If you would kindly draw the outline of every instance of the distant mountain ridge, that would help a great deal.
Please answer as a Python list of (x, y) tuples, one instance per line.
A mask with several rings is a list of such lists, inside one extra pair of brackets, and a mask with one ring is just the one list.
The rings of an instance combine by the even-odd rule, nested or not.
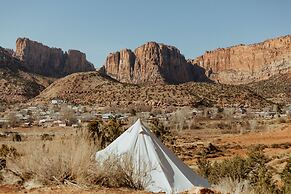
[(200, 66), (204, 68), (207, 76), (212, 80), (222, 83), (229, 84), (244, 84), (257, 81), (265, 80), (273, 76), (286, 73), (291, 69), (291, 35), (290, 35), (280, 37), (267, 40), (260, 43), (245, 45), (243, 44), (226, 48), (220, 48), (212, 51), (208, 51), (203, 55), (191, 61), (192, 64)]
[[(211, 97), (211, 101), (219, 100), (218, 104), (228, 104), (238, 105), (240, 97), (233, 97), (242, 91), (246, 98), (251, 98), (252, 106), (257, 102), (261, 104), (267, 104), (272, 102), (281, 103), (290, 103), (291, 82), (290, 78), (291, 66), (291, 36), (289, 35), (250, 45), (240, 45), (208, 52), (204, 55), (192, 60), (187, 61), (177, 48), (159, 43), (149, 42), (137, 48), (133, 51), (126, 49), (109, 54), (103, 67), (96, 73), (94, 66), (86, 60), (85, 54), (78, 51), (71, 50), (67, 53), (58, 48), (50, 48), (42, 44), (25, 38), (17, 40), (17, 48), (15, 52), (10, 49), (0, 49), (0, 101), (12, 103), (17, 102), (24, 102), (36, 96), (56, 79), (37, 75), (43, 74), (58, 78), (77, 71), (94, 71), (85, 75), (77, 73), (53, 84), (44, 91), (38, 99), (50, 99), (50, 97), (66, 99), (80, 103), (87, 102), (108, 105), (106, 99), (111, 95), (118, 95), (110, 102), (125, 105), (132, 103), (139, 103), (141, 99), (147, 100), (147, 105), (168, 106), (172, 103), (178, 106), (189, 105), (207, 97), (207, 90), (216, 91), (210, 95), (221, 95), (225, 92), (229, 93), (228, 98), (235, 100), (230, 102), (224, 98)], [(147, 94), (140, 96), (132, 93), (137, 92), (143, 93), (142, 89), (155, 91), (167, 96), (157, 97), (152, 101), (148, 99), (144, 99)], [(226, 87), (220, 84), (199, 85), (184, 82), (216, 82), (234, 85), (241, 84), (245, 86), (236, 86)], [(128, 91), (126, 93), (118, 91), (119, 89)], [(248, 100), (244, 99), (244, 104), (249, 104)], [(170, 86), (177, 83), (182, 86)], [(232, 90), (238, 92), (230, 95)], [(182, 98), (180, 99), (167, 99), (172, 98)], [(100, 94), (100, 97), (94, 96)], [(220, 89), (227, 88), (227, 90)]]
[(187, 62), (185, 58), (180, 52), (177, 48), (159, 43), (153, 42), (147, 42), (134, 50), (134, 52), (129, 49), (124, 49), (120, 51), (114, 53), (110, 53), (106, 59), (105, 64), (102, 69), (103, 73), (123, 83), (141, 84), (148, 83), (154, 84), (165, 83), (183, 83), (191, 81), (209, 81), (202, 68), (191, 64)]
[(35, 73), (46, 76), (53, 77), (63, 77), (72, 73), (79, 72), (94, 71), (95, 69), (92, 63), (88, 62), (85, 54), (77, 50), (69, 50), (68, 52), (64, 52), (59, 48), (51, 48), (40, 43), (35, 41), (33, 41), (27, 38), (18, 38), (16, 42), (16, 48), (14, 56), (19, 59), (30, 72)]
[(244, 84), (256, 81), (265, 80), (275, 75), (288, 72), (291, 67), (291, 35), (288, 35), (268, 40), (260, 43), (245, 45), (239, 45), (227, 48), (220, 48), (212, 51), (208, 51), (203, 55), (194, 59), (189, 59), (187, 62), (184, 57), (177, 48), (159, 43), (153, 42), (149, 42), (135, 49), (134, 52), (129, 49), (124, 49), (114, 53), (109, 54), (102, 69), (105, 74), (121, 82), (126, 83), (142, 84), (147, 83), (183, 83), (191, 81), (208, 82), (212, 81), (227, 84)]

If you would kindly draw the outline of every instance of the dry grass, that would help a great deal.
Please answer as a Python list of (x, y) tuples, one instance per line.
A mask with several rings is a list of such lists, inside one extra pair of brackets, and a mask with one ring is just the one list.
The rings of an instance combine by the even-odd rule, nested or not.
[(70, 181), (78, 183), (82, 183), (86, 178), (86, 174), (88, 169), (93, 162), (92, 159), (92, 155), (97, 149), (94, 144), (92, 144), (84, 138), (73, 137), (73, 138), (66, 140), (41, 141), (37, 141), (28, 143), (23, 147), (22, 152), (22, 157), (18, 157), (20, 158), (11, 162), (13, 167), (21, 174), (24, 180), (32, 179), (36, 179), (46, 185), (62, 184), (66, 181)]
[(9, 160), (8, 168), (20, 176), (22, 180), (22, 184), (33, 180), (39, 182), (44, 186), (65, 185), (73, 185), (79, 188), (91, 188), (97, 186), (102, 186), (116, 188), (125, 187), (140, 190), (144, 188), (146, 183), (146, 171), (144, 171), (137, 173), (133, 170), (133, 163), (130, 158), (111, 157), (103, 162), (96, 162), (95, 157), (95, 153), (99, 148), (89, 139), (87, 134), (81, 133), (83, 134), (77, 134), (65, 140), (58, 139), (56, 138), (51, 141), (31, 141), (23, 145), (20, 152), (21, 156), (17, 158)]
[(142, 164), (138, 164), (142, 168), (138, 169), (134, 167), (136, 164), (132, 158), (127, 155), (121, 156), (123, 157), (111, 156), (104, 160), (99, 160), (96, 166), (98, 170), (92, 169), (89, 174), (91, 175), (89, 182), (111, 188), (113, 187), (116, 188), (125, 187), (132, 188), (138, 190), (143, 190), (149, 183), (148, 165)]
[(223, 178), (218, 184), (213, 186), (214, 190), (220, 191), (223, 194), (227, 194), (231, 193), (238, 194), (255, 194), (255, 192), (252, 188), (252, 187), (249, 182), (249, 181), (244, 180), (240, 182), (236, 180), (233, 180), (229, 178)]

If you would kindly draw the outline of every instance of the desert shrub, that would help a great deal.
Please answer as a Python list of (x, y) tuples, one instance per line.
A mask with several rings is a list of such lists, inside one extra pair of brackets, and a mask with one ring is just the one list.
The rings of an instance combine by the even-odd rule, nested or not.
[[(7, 159), (15, 159), (19, 157), (20, 155), (16, 149), (12, 146), (9, 147), (8, 145), (4, 144), (3, 143), (0, 149), (0, 170), (4, 169), (5, 167), (6, 169)], [(0, 175), (0, 182), (1, 180), (1, 173)]]
[(269, 162), (269, 158), (268, 158), (264, 155), (263, 150), (266, 147), (258, 145), (254, 147), (249, 150), (247, 161), (247, 166), (249, 170), (247, 179), (249, 180), (251, 185), (253, 186), (255, 191), (258, 193), (276, 193), (278, 189), (277, 188), (272, 179), (272, 174), (270, 170), (267, 166), (267, 162)]
[(225, 160), (222, 162), (221, 163), (215, 162), (214, 163), (212, 166), (211, 172), (209, 176), (208, 177), (209, 181), (215, 184), (217, 184), (220, 179), (223, 178), (229, 178), (234, 181), (235, 180), (241, 181), (247, 178), (248, 173), (248, 169), (246, 166), (246, 162), (243, 158), (239, 157), (235, 157), (235, 158), (227, 160)]
[(203, 124), (195, 121), (194, 119), (190, 124), (189, 122), (190, 127), (188, 128), (196, 130), (203, 129)]
[(222, 130), (225, 129), (230, 130), (231, 128), (231, 127), (230, 123), (223, 121), (222, 121), (217, 124), (217, 128), (222, 129)]
[(216, 104), (214, 102), (208, 99), (202, 98), (204, 99), (202, 99), (199, 101), (194, 103), (193, 106), (193, 107), (197, 108), (212, 107), (213, 107), (213, 104)]
[(151, 112), (152, 108), (150, 105), (142, 104), (137, 104), (135, 107), (138, 112)]
[(223, 134), (228, 134), (226, 133), (235, 134), (240, 132), (240, 130), (238, 128), (238, 123), (236, 121), (232, 120), (226, 120), (218, 122), (216, 126), (215, 127), (219, 129), (220, 129)]
[(152, 132), (156, 135), (154, 136), (158, 137), (163, 143), (167, 143), (174, 144), (174, 140), (171, 135), (171, 132), (169, 128), (164, 126), (158, 119), (153, 119), (151, 122), (152, 127), (151, 128)]
[(208, 146), (204, 147), (201, 151), (196, 154), (200, 155), (202, 155), (200, 156), (207, 158), (205, 157), (210, 157), (210, 155), (212, 155), (220, 153), (222, 154), (222, 151), (217, 147), (211, 143), (209, 143)]
[(98, 120), (93, 120), (95, 121), (91, 121), (88, 125), (87, 127), (89, 135), (89, 136), (93, 141), (94, 143), (96, 140), (101, 134), (100, 130), (102, 121)]
[(10, 127), (17, 127), (19, 124), (19, 120), (15, 113), (12, 112), (8, 114), (8, 120), (9, 122), (8, 123)]
[(142, 104), (133, 104), (135, 105), (130, 105), (125, 108), (125, 112), (129, 112), (133, 117), (134, 115), (135, 117), (136, 113), (141, 112), (151, 112), (152, 108), (150, 105)]
[(263, 166), (270, 160), (264, 155), (263, 150), (267, 147), (264, 145), (258, 144), (258, 145), (250, 147), (248, 151), (248, 162), (251, 166), (252, 167), (259, 166)]
[[(5, 167), (6, 169), (6, 159), (2, 158), (0, 158), (0, 170), (4, 169)], [(1, 174), (0, 176), (0, 182), (1, 180)]]
[(217, 184), (213, 186), (214, 190), (219, 191), (224, 194), (228, 193), (243, 194), (255, 194), (254, 190), (253, 190), (251, 185), (250, 185), (249, 181), (245, 180), (244, 180), (240, 182), (237, 180), (233, 180), (229, 178), (224, 178), (220, 180), (219, 179), (218, 184)]
[(164, 109), (164, 112), (167, 113), (171, 113), (176, 111), (176, 107), (174, 106), (168, 105), (170, 106), (166, 106)]
[(273, 148), (281, 148), (281, 144), (272, 144), (268, 147)]
[(129, 112), (131, 115), (132, 116), (136, 116), (136, 110), (133, 108), (132, 107), (129, 111)]
[(269, 147), (273, 148), (276, 148), (287, 149), (291, 147), (291, 142), (285, 142), (287, 143), (275, 144), (273, 144)]
[(7, 157), (9, 154), (10, 153), (10, 149), (6, 144), (2, 144), (2, 145), (0, 149), (0, 157)]
[(210, 162), (210, 161), (207, 160), (205, 156), (202, 157), (197, 159), (197, 163), (196, 163), (198, 167), (198, 173), (204, 177), (208, 179), (209, 175), (210, 176), (212, 172), (212, 166)]
[(45, 133), (41, 135), (41, 140), (46, 141), (52, 141), (54, 136), (55, 135), (51, 135), (49, 134)]
[(259, 193), (275, 193), (276, 191), (276, 187), (273, 181), (272, 180), (272, 175), (266, 164), (270, 160), (264, 155), (263, 151), (264, 147), (260, 146), (256, 146), (256, 147), (251, 148), (249, 152), (247, 161), (250, 171), (248, 175), (248, 180), (250, 180), (250, 184), (253, 185), (255, 191)]
[(291, 158), (290, 158), (281, 174), (281, 179), (284, 185), (282, 189), (282, 192), (288, 194), (286, 193), (291, 193)]
[(261, 147), (255, 147), (249, 151), (247, 158), (238, 157), (238, 156), (231, 159), (224, 160), (221, 162), (215, 162), (211, 164), (205, 157), (198, 160), (197, 164), (199, 169), (199, 173), (203, 176), (208, 179), (210, 183), (215, 184), (219, 184), (221, 179), (225, 179), (226, 178), (230, 180), (239, 182), (248, 181), (252, 188), (255, 193), (274, 193), (278, 192), (278, 189), (273, 182), (270, 169), (268, 169), (267, 164), (268, 160), (263, 153)]
[(3, 143), (0, 149), (0, 157), (5, 158), (15, 158), (19, 156), (20, 156), (20, 155), (16, 149), (17, 148), (15, 148), (12, 146), (9, 147), (8, 145), (4, 144)]
[(15, 141), (19, 142), (22, 141), (22, 138), (20, 134), (18, 133), (14, 133), (13, 136), (12, 140)]
[(61, 116), (64, 121), (65, 119), (66, 124), (69, 125), (76, 124), (77, 122), (77, 118), (75, 114), (75, 111), (72, 109), (68, 107), (62, 107), (60, 113)]
[(279, 124), (283, 123), (287, 123), (287, 120), (285, 118), (279, 117), (278, 117), (276, 122)]
[(2, 182), (4, 178), (3, 177), (2, 173), (0, 171), (0, 184)]
[(104, 161), (98, 161), (93, 167), (88, 178), (88, 182), (99, 185), (107, 187), (113, 187), (117, 188), (124, 187), (136, 189), (140, 190), (144, 189), (149, 182), (149, 177), (148, 172), (149, 172), (146, 165), (140, 165), (144, 167), (136, 171), (134, 167), (135, 164), (132, 158), (127, 155), (122, 156), (116, 156), (112, 155)]
[(246, 131), (253, 131), (257, 129), (258, 127), (258, 122), (257, 120), (253, 120), (249, 119), (250, 120), (246, 120), (242, 123), (242, 127), (244, 127)]
[(112, 142), (118, 137), (119, 137), (124, 130), (123, 129), (121, 121), (116, 119), (117, 118), (112, 118), (108, 120), (110, 121), (105, 122), (98, 120), (93, 121), (90, 123), (89, 124), (87, 128), (89, 133), (90, 138), (94, 141), (93, 142), (100, 144), (101, 148), (104, 148)]

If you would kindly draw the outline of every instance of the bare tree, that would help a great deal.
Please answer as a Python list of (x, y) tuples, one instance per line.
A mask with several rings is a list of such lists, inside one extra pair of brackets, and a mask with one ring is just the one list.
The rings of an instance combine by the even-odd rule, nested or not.
[(19, 120), (14, 112), (12, 112), (8, 114), (8, 119), (10, 127), (14, 127), (18, 126), (19, 122)]
[(182, 130), (185, 123), (190, 117), (192, 113), (190, 108), (188, 107), (184, 107), (178, 110), (173, 114), (172, 119), (171, 119), (174, 124), (175, 122), (176, 128), (176, 130)]
[(61, 114), (62, 119), (64, 119), (66, 123), (66, 124), (71, 125), (77, 123), (77, 120), (74, 110), (68, 107), (62, 107), (61, 110), (60, 114)]

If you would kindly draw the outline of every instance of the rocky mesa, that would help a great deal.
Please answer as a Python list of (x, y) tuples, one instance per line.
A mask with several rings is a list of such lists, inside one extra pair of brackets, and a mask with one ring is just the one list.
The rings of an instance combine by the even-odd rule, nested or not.
[(5, 104), (24, 102), (34, 97), (40, 93), (47, 86), (54, 81), (54, 79), (29, 73), (21, 61), (12, 56), (12, 51), (0, 47), (0, 108)]
[(182, 83), (192, 81), (206, 81), (207, 79), (203, 70), (203, 68), (193, 65), (187, 62), (185, 58), (176, 47), (170, 46), (154, 42), (149, 42), (135, 49), (134, 52), (129, 49), (125, 49), (114, 53), (110, 53), (106, 60), (105, 64), (102, 69), (105, 74), (121, 82), (126, 83), (138, 84), (149, 83)]
[(291, 68), (291, 35), (284, 36), (267, 40), (263, 42), (249, 45), (239, 45), (227, 48), (220, 48), (213, 51), (208, 51), (203, 55), (191, 61), (192, 64), (200, 66), (204, 68), (207, 76), (214, 81), (227, 84), (243, 84), (267, 79), (275, 75), (287, 73)]
[(80, 51), (74, 50), (69, 50), (68, 52), (64, 52), (59, 48), (51, 48), (40, 43), (35, 41), (30, 40), (27, 38), (18, 38), (16, 42), (16, 50), (14, 56), (24, 63), (24, 65), (30, 72), (39, 74), (51, 77), (63, 77), (67, 75), (73, 73), (78, 72), (95, 71), (94, 65), (86, 60), (86, 55)]

